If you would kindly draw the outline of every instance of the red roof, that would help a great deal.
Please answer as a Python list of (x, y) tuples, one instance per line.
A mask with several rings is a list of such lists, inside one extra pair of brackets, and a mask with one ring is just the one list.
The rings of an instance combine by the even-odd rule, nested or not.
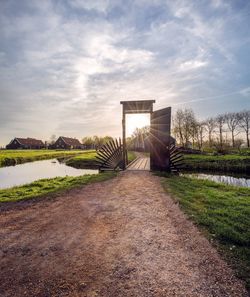
[(35, 139), (31, 138), (15, 138), (20, 144), (24, 145), (33, 146), (31, 145), (36, 146), (44, 146), (44, 143), (40, 140)]
[(65, 143), (71, 146), (80, 146), (82, 145), (78, 139), (74, 138), (65, 137), (61, 136), (61, 137)]

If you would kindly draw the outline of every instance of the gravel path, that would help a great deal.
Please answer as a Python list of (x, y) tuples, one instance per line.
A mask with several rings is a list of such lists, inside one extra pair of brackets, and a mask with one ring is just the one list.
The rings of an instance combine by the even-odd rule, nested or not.
[(131, 171), (122, 173), (112, 180), (89, 185), (81, 189), (72, 190), (52, 200), (46, 199), (35, 202), (27, 202), (8, 210), (0, 210), (0, 296), (34, 296), (38, 297), (53, 296), (77, 296), (96, 297), (117, 296), (121, 297), (180, 296), (186, 297), (191, 296), (213, 297), (218, 296), (239, 297), (248, 296), (241, 282), (236, 279), (230, 269), (206, 240), (165, 193), (160, 184), (160, 179), (147, 172), (135, 172)]

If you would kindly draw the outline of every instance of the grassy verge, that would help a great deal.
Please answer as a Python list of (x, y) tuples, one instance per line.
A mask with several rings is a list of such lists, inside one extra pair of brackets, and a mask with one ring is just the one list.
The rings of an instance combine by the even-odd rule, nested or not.
[(56, 158), (65, 158), (73, 156), (80, 154), (84, 154), (92, 152), (93, 151), (73, 150), (47, 150), (43, 149), (45, 150), (0, 150), (0, 167), (9, 166), (17, 164), (39, 160), (42, 160)]
[(195, 154), (193, 155), (189, 154), (184, 155), (184, 170), (207, 170), (214, 171), (242, 173), (249, 174), (250, 172), (250, 156), (238, 155), (237, 154), (233, 155), (222, 155), (218, 156), (206, 155), (201, 155)]
[(250, 189), (246, 188), (240, 188), (221, 184), (210, 181), (187, 178), (187, 177), (170, 176), (162, 178), (163, 185), (166, 191), (171, 193), (174, 198), (178, 201), (181, 207), (194, 222), (198, 224), (209, 238), (217, 247), (223, 255), (236, 270), (238, 277), (246, 281), (247, 288), (250, 290)]
[(131, 151), (129, 151), (128, 154), (128, 163), (129, 163), (136, 159), (136, 155), (135, 152)]
[(66, 165), (76, 168), (89, 168), (96, 169), (98, 168), (98, 164), (96, 162), (96, 155), (97, 155), (96, 151), (90, 151), (83, 154), (75, 156), (66, 161)]
[(25, 185), (17, 187), (12, 187), (14, 188), (0, 190), (0, 202), (11, 202), (28, 199), (40, 197), (51, 193), (55, 193), (75, 187), (82, 186), (90, 183), (103, 181), (113, 177), (116, 175), (114, 172), (107, 172), (94, 175), (85, 175), (78, 177), (59, 177), (51, 179), (44, 179)]
[[(90, 152), (76, 156), (66, 161), (66, 165), (71, 166), (75, 168), (89, 168), (96, 169), (99, 167), (96, 161), (96, 157), (97, 153), (94, 151), (90, 151)], [(130, 151), (128, 153), (128, 161), (129, 163), (133, 161), (136, 157), (136, 155), (134, 152)]]

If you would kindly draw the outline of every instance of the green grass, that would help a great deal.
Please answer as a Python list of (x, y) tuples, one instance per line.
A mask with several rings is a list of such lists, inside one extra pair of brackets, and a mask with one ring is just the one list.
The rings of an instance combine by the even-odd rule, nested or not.
[(162, 178), (163, 185), (166, 191), (171, 193), (174, 198), (178, 201), (181, 207), (194, 222), (198, 224), (206, 234), (215, 244), (230, 263), (236, 270), (238, 277), (246, 281), (248, 290), (250, 290), (250, 188), (242, 188), (220, 184), (211, 181), (188, 178), (188, 177), (169, 176)]
[(128, 163), (129, 163), (136, 159), (136, 155), (135, 152), (131, 151), (128, 151)]
[[(71, 166), (75, 168), (92, 168), (94, 169), (99, 167), (99, 166), (96, 161), (96, 157), (97, 155), (96, 151), (89, 151), (91, 152), (79, 155), (78, 155), (66, 161), (66, 165)], [(133, 161), (136, 157), (136, 155), (134, 152), (130, 151), (128, 153), (128, 160), (129, 162)]]
[(49, 179), (43, 179), (26, 185), (0, 190), (0, 202), (11, 202), (28, 199), (35, 198), (47, 195), (47, 194), (56, 193), (69, 189), (76, 187), (85, 185), (90, 183), (103, 181), (113, 177), (116, 175), (114, 172), (107, 172), (93, 175), (85, 175), (78, 177), (60, 177)]
[(214, 171), (242, 173), (249, 174), (250, 172), (250, 156), (245, 155), (233, 154), (215, 156), (211, 155), (188, 154), (184, 155), (184, 170), (210, 170)]
[(96, 151), (90, 151), (83, 154), (75, 156), (66, 161), (66, 165), (71, 166), (75, 168), (94, 168), (92, 169), (98, 168), (98, 164), (96, 162), (96, 158), (97, 154)]
[[(245, 148), (241, 148), (240, 150), (236, 148), (229, 148), (226, 150), (228, 154), (232, 154), (246, 156), (250, 156), (250, 148), (249, 148), (243, 147)], [(209, 153), (212, 154), (216, 154), (217, 152), (215, 148), (211, 148), (205, 147), (204, 149), (203, 147), (203, 152)]]
[(74, 156), (79, 154), (83, 154), (91, 152), (92, 151), (74, 150), (49, 150), (43, 149), (45, 150), (0, 150), (0, 167), (8, 166), (38, 160), (42, 160), (56, 158), (62, 158)]

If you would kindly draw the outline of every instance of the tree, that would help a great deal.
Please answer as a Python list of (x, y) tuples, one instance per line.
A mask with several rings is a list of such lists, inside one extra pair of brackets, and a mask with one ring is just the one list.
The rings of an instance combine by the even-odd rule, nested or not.
[(218, 115), (215, 119), (216, 125), (218, 129), (219, 133), (219, 143), (221, 149), (223, 146), (223, 137), (224, 127), (225, 119), (225, 115), (221, 114), (222, 115)]
[(203, 141), (205, 134), (204, 136), (205, 126), (205, 122), (197, 122), (197, 143), (199, 150), (201, 150), (203, 146)]
[(102, 138), (96, 135), (93, 136), (93, 141), (95, 149), (99, 149), (103, 144)]
[(187, 147), (189, 143), (191, 138), (194, 140), (195, 131), (196, 127), (196, 121), (194, 113), (192, 109), (186, 109), (184, 110), (178, 109), (175, 115), (174, 122), (174, 130), (173, 128), (174, 133), (179, 140), (180, 144), (185, 147)]
[(94, 142), (92, 137), (89, 137), (87, 136), (82, 139), (82, 143), (84, 144), (86, 148), (94, 148)]
[(211, 118), (209, 118), (204, 122), (204, 126), (208, 134), (208, 137), (209, 147), (212, 147), (212, 143), (213, 141), (212, 136), (215, 131), (216, 126), (216, 122), (215, 119), (210, 117)]
[(250, 111), (243, 111), (239, 113), (238, 112), (239, 120), (239, 124), (241, 128), (245, 131), (246, 135), (247, 146), (249, 149), (250, 145), (249, 135), (250, 129)]
[(104, 136), (102, 139), (103, 144), (105, 144), (113, 140), (115, 140), (110, 136)]
[(190, 125), (189, 123), (190, 127), (189, 130), (191, 138), (192, 138), (192, 145), (193, 149), (195, 147), (195, 143), (198, 142), (198, 123), (193, 117), (192, 121), (190, 117)]
[(132, 149), (141, 150), (145, 150), (146, 148), (146, 144), (145, 140), (148, 138), (150, 131), (150, 127), (148, 126), (147, 126), (140, 128), (136, 128), (130, 138), (127, 139), (127, 145), (131, 147)]
[(173, 132), (176, 138), (178, 139), (181, 146), (184, 146), (183, 128), (183, 121), (184, 115), (183, 110), (179, 109), (178, 109), (173, 120), (174, 124)]
[(50, 136), (49, 144), (53, 145), (55, 142), (57, 138), (56, 135), (55, 136), (54, 134)]
[(242, 139), (236, 139), (235, 142), (235, 148), (237, 148), (240, 153), (240, 151), (241, 147), (244, 142), (244, 140)]
[(192, 109), (185, 109), (184, 112), (184, 116), (183, 120), (184, 124), (183, 128), (184, 142), (185, 147), (188, 147), (189, 142), (192, 135), (192, 129), (195, 129), (196, 121), (194, 113)]
[(225, 117), (225, 123), (226, 123), (228, 128), (231, 133), (232, 145), (232, 147), (235, 147), (235, 134), (236, 130), (239, 125), (239, 117), (237, 113), (226, 113), (224, 119)]
[(87, 148), (98, 149), (103, 145), (112, 140), (114, 139), (110, 136), (106, 136), (102, 137), (96, 135), (91, 137), (87, 136), (82, 139), (82, 142)]

